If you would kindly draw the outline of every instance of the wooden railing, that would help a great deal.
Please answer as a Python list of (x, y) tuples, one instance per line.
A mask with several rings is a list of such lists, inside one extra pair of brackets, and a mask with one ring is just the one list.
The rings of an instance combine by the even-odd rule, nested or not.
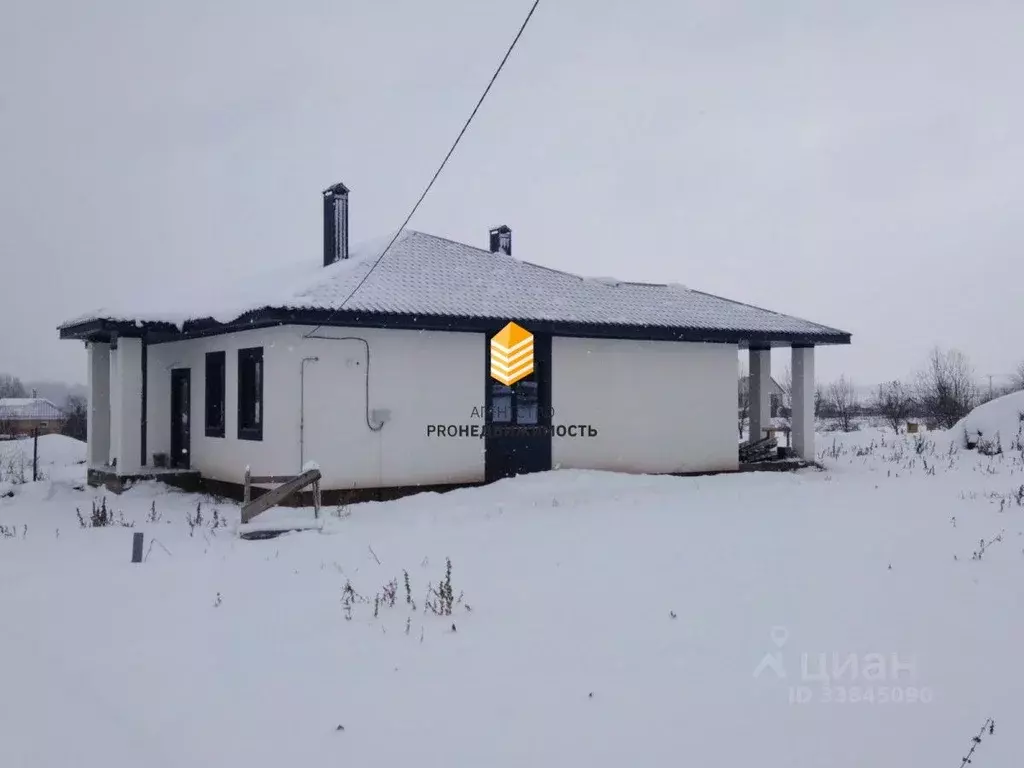
[[(298, 475), (285, 475), (253, 476), (247, 467), (245, 475), (243, 505), (241, 511), (241, 521), (244, 525), (261, 513), (276, 505), (312, 484), (314, 511), (315, 517), (319, 517), (320, 505), (320, 486), (321, 474), (318, 469), (310, 469)], [(260, 485), (269, 484), (281, 484), (252, 500), (251, 493), (252, 484)]]

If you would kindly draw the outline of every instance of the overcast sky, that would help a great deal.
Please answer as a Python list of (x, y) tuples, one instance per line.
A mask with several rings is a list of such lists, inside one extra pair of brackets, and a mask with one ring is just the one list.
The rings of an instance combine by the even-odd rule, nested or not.
[[(410, 226), (485, 247), (489, 226), (510, 224), (517, 257), (582, 274), (686, 285), (851, 331), (853, 345), (818, 350), (818, 376), (826, 381), (844, 372), (863, 384), (909, 374), (935, 344), (963, 349), (981, 374), (1010, 372), (1024, 354), (1018, 335), (1024, 324), (1024, 148), (1020, 75), (1024, 68), (1024, 3), (871, 0), (754, 2), (544, 0), (458, 151)], [(107, 302), (110, 292), (171, 293), (202, 281), (231, 282), (250, 269), (321, 260), (320, 191), (337, 180), (351, 187), (351, 234), (354, 242), (396, 229), (443, 156), (531, 5), (531, 0), (208, 2), (0, 0), (0, 369), (24, 377), (85, 381), (84, 345), (57, 339), (57, 323)], [(776, 352), (776, 371), (789, 358)]]

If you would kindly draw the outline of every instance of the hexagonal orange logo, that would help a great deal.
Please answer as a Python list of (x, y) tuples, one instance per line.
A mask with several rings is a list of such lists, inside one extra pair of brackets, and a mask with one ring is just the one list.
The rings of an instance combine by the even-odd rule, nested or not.
[(490, 339), (490, 376), (505, 385), (510, 386), (532, 373), (534, 368), (534, 338), (532, 334), (512, 321)]

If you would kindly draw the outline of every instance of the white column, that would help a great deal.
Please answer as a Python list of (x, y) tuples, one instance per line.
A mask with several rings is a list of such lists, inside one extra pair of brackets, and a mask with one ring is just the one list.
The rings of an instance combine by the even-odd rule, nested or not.
[(103, 343), (89, 342), (87, 346), (88, 374), (87, 458), (87, 467), (100, 467), (108, 463), (110, 454), (110, 349), (108, 344)]
[(750, 348), (749, 353), (749, 439), (753, 441), (761, 439), (765, 436), (763, 429), (770, 425), (770, 391), (771, 361), (769, 349), (758, 349)]
[(142, 340), (135, 338), (118, 338), (116, 353), (116, 364), (112, 382), (114, 393), (112, 403), (116, 412), (113, 419), (113, 452), (117, 459), (117, 474), (121, 475), (137, 473), (141, 470), (142, 370)]
[(116, 345), (111, 345), (109, 357), (109, 372), (108, 376), (110, 384), (110, 429), (109, 452), (107, 463), (113, 465), (119, 453), (118, 438), (119, 433), (118, 424), (120, 416), (120, 409), (119, 402), (120, 388), (117, 384), (118, 380), (118, 353)]
[(815, 387), (814, 364), (814, 347), (792, 347), (792, 404), (792, 425), (793, 447), (798, 457), (811, 461), (815, 460), (815, 442), (814, 395)]

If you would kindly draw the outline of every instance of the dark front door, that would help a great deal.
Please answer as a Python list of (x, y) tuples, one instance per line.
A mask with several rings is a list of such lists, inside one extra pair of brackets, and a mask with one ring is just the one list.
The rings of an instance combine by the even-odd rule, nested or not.
[(485, 475), (488, 482), (506, 477), (552, 469), (551, 430), (552, 420), (550, 372), (551, 366), (551, 336), (534, 334), (534, 372), (508, 387), (490, 377), (490, 348), (487, 354), (485, 405), (486, 423), (485, 442)]
[(171, 370), (171, 453), (170, 458), (171, 466), (175, 468), (188, 469), (190, 465), (190, 368)]

